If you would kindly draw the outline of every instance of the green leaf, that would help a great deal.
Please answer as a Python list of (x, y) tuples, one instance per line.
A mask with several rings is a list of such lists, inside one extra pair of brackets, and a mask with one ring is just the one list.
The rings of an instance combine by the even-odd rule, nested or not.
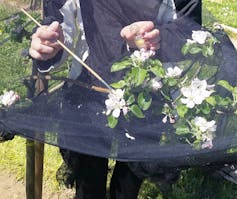
[(142, 92), (140, 94), (139, 92), (138, 99), (138, 104), (141, 109), (145, 111), (146, 110), (148, 110), (151, 105), (152, 101), (152, 98), (148, 93)]
[(150, 61), (150, 65), (153, 67), (162, 67), (162, 62), (160, 60), (156, 59), (151, 59)]
[(187, 55), (189, 51), (190, 45), (191, 44), (187, 43), (182, 47), (181, 51), (183, 55)]
[(214, 48), (211, 46), (205, 46), (205, 47), (202, 52), (203, 56), (208, 57), (208, 56), (212, 56), (214, 53)]
[(220, 97), (218, 99), (218, 103), (216, 103), (220, 106), (227, 106), (232, 103), (232, 100), (228, 97), (224, 98)]
[(216, 98), (213, 96), (209, 96), (211, 97), (206, 98), (206, 102), (213, 106), (216, 106), (217, 102), (216, 103)]
[(176, 85), (177, 84), (177, 80), (173, 78), (168, 78), (168, 85), (171, 86), (171, 87)]
[(188, 127), (184, 125), (180, 125), (182, 126), (178, 126), (176, 129), (175, 133), (178, 135), (184, 135), (190, 133), (190, 131), (189, 127)]
[(139, 107), (138, 105), (132, 105), (130, 108), (131, 111), (136, 117), (141, 118), (145, 118), (145, 117), (142, 111)]
[(200, 79), (204, 80), (203, 79), (207, 80), (210, 79), (215, 76), (218, 71), (219, 66), (218, 68), (218, 66), (213, 66), (204, 64), (201, 68), (198, 77), (199, 75), (199, 79)]
[(199, 62), (198, 61), (194, 63), (193, 64), (189, 69), (186, 74), (189, 80), (194, 78), (195, 76), (196, 74), (197, 76), (197, 71), (199, 71), (201, 67)]
[(141, 85), (143, 82), (146, 76), (147, 72), (145, 69), (140, 68), (136, 67), (137, 68), (133, 68), (132, 71), (133, 83), (137, 86)]
[(237, 153), (237, 147), (233, 147), (227, 150), (227, 154), (236, 153)]
[(127, 83), (123, 80), (121, 80), (118, 82), (112, 83), (111, 86), (116, 89), (123, 88), (126, 84)]
[(108, 122), (108, 126), (111, 128), (115, 128), (118, 122), (118, 118), (116, 118), (111, 115), (110, 114), (107, 118)]
[(189, 49), (189, 53), (192, 54), (196, 54), (203, 51), (202, 50), (200, 47), (194, 46), (193, 47)]
[(126, 58), (122, 61), (120, 62), (115, 62), (111, 67), (111, 72), (116, 72), (124, 69), (127, 68), (131, 67), (132, 63), (130, 59)]
[(176, 65), (181, 69), (185, 71), (192, 65), (193, 61), (191, 60), (187, 60), (178, 62), (177, 63)]
[(220, 80), (217, 84), (223, 87), (229, 91), (232, 92), (234, 91), (234, 87), (229, 84), (230, 83), (225, 80)]
[(234, 87), (232, 94), (235, 102), (236, 102), (237, 98), (237, 87)]
[(164, 77), (165, 73), (165, 71), (162, 67), (154, 66), (155, 67), (151, 67), (150, 70), (156, 77)]
[(182, 118), (184, 117), (188, 110), (187, 106), (182, 104), (179, 104), (177, 107), (177, 111), (178, 115)]
[(135, 96), (132, 94), (131, 94), (126, 102), (127, 105), (130, 105), (135, 102)]
[(211, 110), (209, 104), (207, 103), (203, 103), (201, 107), (202, 114), (203, 112), (205, 115), (209, 114)]
[(200, 150), (201, 148), (201, 140), (195, 140), (192, 144), (193, 148), (196, 150)]
[(224, 98), (218, 95), (214, 95), (213, 97), (215, 97), (216, 104), (219, 106), (224, 106), (225, 107), (232, 103), (232, 100), (228, 97)]

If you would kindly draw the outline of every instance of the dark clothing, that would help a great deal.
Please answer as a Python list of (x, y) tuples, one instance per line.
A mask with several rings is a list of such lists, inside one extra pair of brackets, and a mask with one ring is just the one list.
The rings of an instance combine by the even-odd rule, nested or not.
[[(87, 155), (79, 154), (78, 153), (62, 149), (61, 148), (62, 157), (63, 155), (65, 165), (61, 166), (57, 173), (57, 180), (62, 183), (62, 180), (68, 187), (72, 187), (74, 182), (76, 182), (76, 199), (91, 199), (95, 198), (104, 199), (106, 198), (106, 188), (107, 180), (108, 164), (108, 160), (105, 158), (96, 157)], [(113, 173), (110, 185), (110, 190), (109, 194), (111, 199), (133, 199), (137, 198), (138, 192), (143, 179), (137, 177), (129, 168), (127, 164), (122, 162), (117, 162), (115, 168), (113, 169)]]
[(110, 188), (110, 195), (111, 199), (136, 199), (140, 188), (141, 182), (142, 184), (142, 179), (137, 177), (130, 169), (126, 163), (120, 162), (116, 162), (116, 164), (111, 181)]
[[(80, 0), (82, 16), (86, 37), (87, 42), (90, 50), (90, 54), (88, 58), (87, 63), (95, 69), (99, 74), (103, 74), (103, 78), (110, 83), (121, 80), (121, 73), (110, 73), (110, 67), (114, 62), (119, 60), (123, 57), (128, 54), (125, 41), (120, 37), (120, 32), (123, 27), (137, 21), (141, 21), (148, 20), (153, 21), (156, 25), (156, 17), (158, 16), (158, 12), (161, 5), (161, 1), (155, 0), (146, 0), (146, 3), (144, 5), (144, 1), (140, 0), (126, 1), (128, 0), (102, 0), (98, 1), (88, 0)], [(199, 8), (201, 4), (199, 3), (197, 8), (194, 6), (197, 6), (197, 0), (192, 0), (194, 7), (189, 7), (193, 10), (188, 9), (181, 15), (185, 15), (187, 11), (191, 16), (195, 18), (200, 22), (201, 15), (201, 11)], [(184, 5), (183, 1), (177, 1), (179, 10), (181, 11)], [(99, 85), (100, 83), (93, 76), (92, 78), (95, 85)], [(157, 24), (158, 29), (163, 24)]]
[[(82, 15), (86, 38), (90, 51), (87, 61), (88, 65), (93, 66), (93, 69), (100, 74), (103, 74), (103, 78), (110, 83), (119, 80), (122, 74), (110, 72), (110, 65), (129, 53), (126, 48), (126, 44), (120, 36), (120, 32), (123, 27), (137, 21), (149, 20), (155, 22), (161, 2), (157, 0), (148, 0), (144, 1), (140, 0), (80, 0)], [(74, 153), (69, 151), (69, 155), (79, 164), (70, 165), (74, 172), (76, 184), (76, 199), (104, 199), (106, 196), (106, 184), (108, 168), (107, 163), (108, 163), (107, 159)], [(142, 180), (137, 177), (129, 168), (126, 163), (118, 162), (117, 161), (111, 182), (110, 194), (112, 199), (136, 199)], [(45, 14), (54, 19), (59, 18), (60, 23), (63, 17), (58, 13), (58, 9), (62, 5), (56, 1), (45, 1), (51, 6), (45, 7)], [(60, 52), (55, 58), (50, 60), (47, 62), (38, 62), (37, 64), (40, 69), (45, 69), (61, 57)], [(189, 15), (194, 15), (195, 19), (200, 22), (201, 16), (200, 9), (201, 3), (199, 3), (199, 7)], [(187, 1), (176, 0), (178, 10), (182, 10), (183, 5), (187, 4)], [(90, 76), (93, 84), (100, 85), (100, 83), (94, 77)], [(51, 5), (55, 4), (56, 10), (54, 6)]]
[[(99, 1), (85, 0), (80, 0), (83, 22), (85, 29), (86, 37), (90, 50), (90, 54), (87, 63), (95, 69), (99, 74), (103, 74), (104, 79), (110, 81), (111, 80), (115, 81), (121, 78), (120, 77), (119, 73), (114, 74), (110, 72), (109, 68), (113, 62), (128, 54), (125, 43), (120, 36), (120, 30), (125, 26), (140, 20), (148, 20), (155, 21), (161, 1), (155, 0), (147, 0), (144, 7), (144, 1), (140, 0), (129, 1), (125, 0), (103, 0)], [(176, 7), (179, 12), (179, 16), (187, 15), (192, 18), (201, 25), (201, 0), (175, 0)], [(63, 17), (59, 11), (60, 8), (65, 4), (66, 0), (45, 0), (44, 5), (45, 21), (44, 19), (43, 24), (49, 24), (55, 20), (59, 21), (61, 23), (63, 21)], [(60, 59), (62, 55), (62, 51), (60, 51), (54, 58), (46, 61), (42, 61), (34, 60), (39, 69), (46, 70), (52, 65)]]

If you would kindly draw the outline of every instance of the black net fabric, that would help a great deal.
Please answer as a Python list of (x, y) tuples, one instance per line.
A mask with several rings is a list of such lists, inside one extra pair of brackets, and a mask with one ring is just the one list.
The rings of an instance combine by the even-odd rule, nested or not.
[[(72, 94), (76, 93), (67, 89), (55, 93), (49, 96), (45, 95), (40, 96), (29, 105), (27, 101), (25, 107), (17, 105), (7, 110), (1, 110), (1, 122), (8, 131), (16, 132), (20, 135), (27, 138), (37, 140), (71, 150), (86, 154), (103, 157), (113, 158), (124, 161), (148, 161), (157, 160), (160, 166), (180, 166), (203, 165), (215, 162), (233, 161), (236, 157), (236, 153), (228, 153), (228, 149), (232, 148), (237, 146), (236, 133), (236, 117), (232, 117), (224, 116), (218, 126), (217, 135), (214, 141), (212, 149), (204, 149), (200, 150), (194, 149), (188, 144), (182, 144), (172, 131), (172, 126), (161, 123), (162, 117), (148, 117), (143, 120), (132, 121), (128, 123), (123, 121), (114, 130), (106, 126), (107, 121), (105, 115), (100, 114), (104, 107), (103, 103), (103, 99), (99, 100), (94, 92), (87, 90), (83, 91), (83, 95), (78, 96), (78, 105), (71, 105), (69, 100), (65, 100), (66, 95)], [(169, 143), (161, 143), (161, 137), (163, 132), (167, 132), (172, 138)], [(132, 140), (124, 135), (128, 133), (136, 139)], [(82, 87), (77, 89), (81, 91)]]
[[(165, 168), (207, 165), (228, 162), (233, 162), (237, 160), (237, 155), (234, 151), (237, 146), (237, 116), (225, 114), (218, 120), (217, 127), (216, 136), (213, 140), (213, 148), (196, 149), (186, 142), (182, 141), (179, 136), (174, 133), (174, 128), (171, 124), (162, 122), (163, 115), (154, 115), (147, 111), (144, 119), (139, 119), (133, 118), (128, 122), (124, 120), (120, 120), (117, 126), (113, 129), (107, 126), (107, 120), (106, 116), (103, 112), (105, 108), (105, 101), (107, 98), (107, 94), (98, 92), (79, 86), (66, 83), (63, 88), (51, 94), (43, 93), (32, 99), (21, 100), (14, 105), (8, 108), (2, 108), (0, 112), (0, 121), (2, 130), (31, 139), (36, 140), (76, 152), (89, 155), (116, 159), (117, 160), (129, 162), (132, 169), (144, 176), (147, 173), (154, 173), (160, 170), (156, 168), (167, 167)], [(192, 31), (201, 29), (202, 27), (192, 20), (185, 17), (181, 17), (173, 22), (162, 25), (158, 24), (161, 35), (161, 47), (156, 57), (163, 62), (177, 62), (189, 59), (198, 60), (199, 56), (190, 57), (181, 55), (181, 48), (188, 38), (191, 38)], [(236, 85), (237, 75), (237, 53), (228, 37), (221, 29), (212, 34), (221, 42), (215, 45), (215, 56), (212, 62), (219, 67), (216, 75), (210, 79), (208, 83), (211, 84), (223, 79), (229, 81), (232, 85)], [(222, 96), (228, 96), (228, 91), (219, 88), (218, 91)], [(162, 140), (165, 133), (167, 140)]]
[[(202, 165), (206, 165), (214, 163), (231, 162), (236, 160), (236, 153), (230, 151), (237, 146), (237, 139), (236, 135), (237, 127), (237, 116), (225, 114), (218, 122), (216, 136), (213, 141), (213, 147), (210, 149), (195, 149), (187, 143), (181, 141), (179, 136), (175, 134), (172, 124), (162, 122), (163, 115), (154, 116), (147, 111), (145, 119), (138, 119), (132, 118), (129, 122), (121, 120), (117, 126), (113, 129), (107, 126), (107, 122), (106, 115), (102, 113), (105, 108), (104, 102), (107, 97), (107, 94), (97, 92), (89, 89), (74, 85), (65, 84), (63, 88), (51, 94), (43, 93), (31, 100), (22, 100), (14, 105), (7, 109), (2, 109), (0, 113), (0, 119), (2, 128), (20, 135), (27, 138), (37, 140), (77, 152), (101, 157), (112, 158), (122, 161), (135, 162), (151, 162), (156, 161), (160, 166), (171, 167)], [(216, 46), (217, 58), (219, 65), (219, 70), (212, 82), (222, 79), (228, 80), (231, 84), (236, 84), (237, 70), (237, 66), (236, 62), (237, 58), (236, 51), (229, 39), (223, 31), (216, 31), (215, 36), (222, 42)], [(226, 97), (227, 91), (219, 89), (219, 93)], [(162, 136), (165, 132), (168, 142), (163, 141)], [(177, 35), (176, 29), (172, 34)], [(169, 42), (176, 42), (177, 36), (175, 40)], [(174, 25), (177, 29), (177, 24)]]

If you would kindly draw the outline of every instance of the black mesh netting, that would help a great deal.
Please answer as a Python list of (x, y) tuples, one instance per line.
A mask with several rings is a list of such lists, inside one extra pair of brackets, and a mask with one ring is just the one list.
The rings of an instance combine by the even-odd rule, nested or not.
[[(234, 151), (237, 146), (237, 139), (236, 135), (237, 127), (237, 115), (222, 114), (218, 121), (217, 126), (216, 136), (213, 141), (213, 147), (205, 149), (195, 149), (179, 136), (175, 134), (172, 124), (162, 122), (163, 115), (154, 115), (149, 112), (145, 113), (145, 119), (138, 119), (132, 118), (129, 122), (120, 120), (115, 129), (108, 128), (106, 116), (102, 113), (105, 108), (104, 100), (107, 99), (107, 94), (101, 93), (79, 86), (66, 83), (63, 88), (51, 94), (42, 93), (31, 100), (22, 100), (9, 108), (0, 109), (0, 121), (2, 132), (10, 132), (30, 139), (37, 140), (77, 152), (101, 157), (112, 158), (123, 161), (132, 162), (152, 162), (152, 164), (145, 164), (139, 163), (130, 166), (135, 170), (140, 169), (139, 173), (156, 173), (158, 167), (181, 167), (197, 165), (205, 165), (236, 161), (237, 155)], [(201, 28), (198, 24), (191, 20), (182, 17), (174, 22), (159, 26), (161, 37), (161, 47), (157, 57), (164, 62), (178, 62), (192, 58), (188, 56), (183, 57), (180, 50), (186, 39), (191, 37), (192, 30), (197, 30)], [(210, 85), (218, 80), (224, 79), (236, 86), (237, 74), (237, 53), (228, 37), (221, 29), (212, 34), (221, 42), (215, 45), (215, 55), (210, 62), (219, 67), (217, 73), (209, 81)], [(218, 91), (223, 97), (229, 93), (219, 87)], [(200, 56), (193, 56), (193, 59), (198, 60)], [(188, 68), (187, 71), (191, 70), (193, 68)], [(157, 100), (158, 103), (162, 101)], [(163, 138), (165, 134), (166, 139)]]
[[(147, 112), (145, 119), (138, 119), (132, 118), (130, 122), (124, 121), (120, 121), (115, 129), (108, 128), (106, 116), (102, 113), (105, 107), (104, 101), (107, 97), (107, 94), (96, 92), (92, 90), (74, 85), (70, 86), (66, 84), (63, 88), (51, 94), (47, 94), (43, 93), (31, 100), (22, 100), (13, 106), (7, 109), (2, 109), (0, 113), (0, 119), (2, 128), (8, 131), (16, 133), (27, 138), (37, 140), (85, 154), (103, 157), (113, 158), (124, 161), (155, 161), (159, 162), (159, 166), (174, 167), (180, 166), (205, 165), (212, 163), (236, 161), (236, 153), (231, 152), (237, 145), (237, 139), (236, 135), (237, 127), (237, 116), (225, 114), (218, 120), (216, 136), (213, 141), (213, 147), (210, 149), (195, 149), (187, 143), (182, 141), (178, 135), (174, 134), (174, 130), (171, 124), (166, 123), (162, 123), (162, 115), (155, 116)], [(228, 38), (221, 30), (214, 35), (222, 42), (216, 48), (218, 54), (219, 70), (212, 82), (221, 79), (225, 79), (232, 83), (236, 82), (237, 65), (235, 61), (237, 57), (236, 52)], [(226, 92), (219, 89), (219, 93), (226, 96)], [(165, 142), (161, 137), (165, 134), (167, 138)]]

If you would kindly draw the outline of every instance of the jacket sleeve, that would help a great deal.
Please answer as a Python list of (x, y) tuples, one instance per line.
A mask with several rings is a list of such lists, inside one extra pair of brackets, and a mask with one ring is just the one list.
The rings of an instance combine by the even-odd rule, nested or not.
[(198, 23), (201, 24), (202, 24), (202, 0), (175, 0), (176, 9), (180, 14), (181, 15), (187, 15)]
[[(61, 1), (56, 0), (52, 0), (50, 1), (46, 1), (45, 4), (44, 9), (45, 17), (42, 23), (42, 24), (47, 25), (51, 24), (53, 21), (57, 21), (61, 24), (64, 36), (64, 43), (67, 47), (73, 51), (74, 49), (74, 42), (77, 35), (78, 30), (76, 20), (76, 16), (77, 10), (78, 8), (75, 0)], [(33, 62), (37, 67), (40, 72), (48, 72), (53, 68), (60, 66), (67, 58), (68, 57), (68, 53), (63, 50), (60, 50), (56, 55), (56, 56), (51, 59), (44, 61), (37, 60), (33, 59)]]

